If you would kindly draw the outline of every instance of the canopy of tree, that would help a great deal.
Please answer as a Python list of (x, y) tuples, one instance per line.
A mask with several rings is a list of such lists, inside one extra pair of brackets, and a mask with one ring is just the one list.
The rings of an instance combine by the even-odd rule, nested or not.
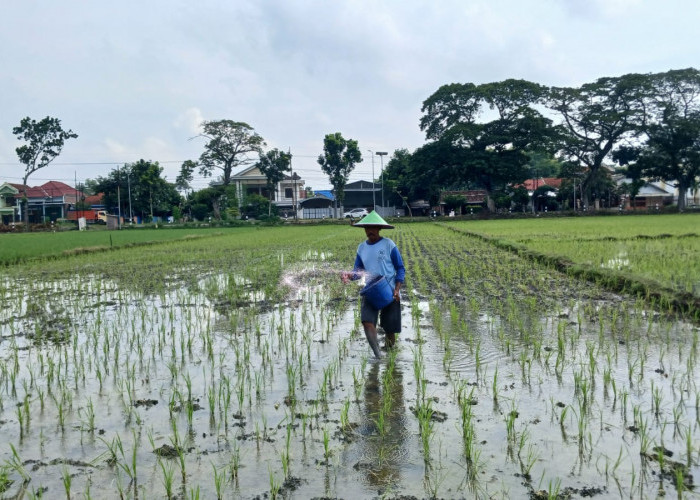
[[(276, 148), (260, 156), (260, 159), (257, 165), (262, 174), (266, 176), (268, 190), (270, 194), (270, 202), (274, 199), (275, 186), (285, 178), (285, 172), (291, 171), (291, 161), (292, 157), (291, 153), (285, 153)], [(268, 215), (271, 215), (271, 202), (268, 208)]]
[(344, 198), (344, 187), (352, 171), (357, 163), (362, 161), (362, 156), (356, 140), (348, 139), (343, 138), (342, 134), (338, 132), (333, 134), (327, 134), (324, 138), (324, 153), (318, 157), (317, 161), (321, 167), (322, 171), (327, 175), (334, 189), (336, 198), (342, 206)]
[[(495, 208), (491, 195), (498, 190), (504, 190), (507, 184), (522, 181), (528, 177), (529, 150), (552, 150), (557, 133), (550, 120), (541, 114), (534, 106), (545, 97), (546, 89), (540, 85), (522, 80), (507, 80), (480, 85), (469, 84), (453, 84), (443, 86), (423, 103), (420, 125), (430, 143), (420, 149), (416, 154), (426, 157), (433, 166), (432, 171), (423, 174), (443, 185), (477, 185), (487, 191), (490, 208)], [(487, 107), (490, 111), (492, 121), (479, 121), (484, 115)], [(420, 162), (426, 164), (424, 157)]]
[(655, 74), (631, 74), (618, 77), (604, 77), (576, 88), (548, 87), (521, 80), (509, 80), (479, 85), (472, 83), (444, 85), (423, 102), (420, 124), (428, 142), (411, 153), (402, 149), (395, 151), (384, 172), (384, 181), (395, 202), (405, 203), (407, 199), (426, 199), (436, 204), (440, 190), (480, 188), (489, 193), (489, 208), (495, 208), (494, 195), (517, 192), (512, 188), (528, 177), (558, 175), (571, 180), (560, 187), (575, 199), (574, 186), (583, 206), (590, 206), (590, 199), (598, 200), (616, 190), (607, 167), (614, 161), (626, 166), (625, 173), (638, 181), (633, 190), (639, 188), (642, 177), (673, 182), (679, 191), (678, 209), (684, 209), (686, 191), (697, 187), (700, 174), (700, 73), (691, 68)]
[(163, 169), (158, 163), (144, 160), (139, 160), (138, 162), (126, 164), (122, 167), (113, 170), (105, 177), (99, 177), (94, 180), (86, 180), (86, 188), (95, 193), (103, 193), (106, 208), (110, 211), (119, 212), (124, 216), (128, 217), (132, 215), (141, 217), (166, 216), (171, 214), (174, 207), (180, 206), (182, 198), (177, 191), (174, 184), (169, 183), (161, 177)]
[(253, 163), (262, 153), (262, 149), (265, 145), (263, 138), (255, 132), (253, 128), (246, 123), (229, 120), (218, 120), (216, 121), (205, 121), (202, 126), (204, 131), (200, 135), (208, 140), (204, 147), (204, 151), (200, 156), (198, 164), (200, 174), (204, 176), (212, 176), (216, 170), (221, 170), (220, 180), (225, 186), (230, 184), (233, 169)]
[(25, 230), (29, 228), (28, 222), (27, 183), (31, 174), (51, 163), (61, 152), (67, 139), (79, 137), (72, 130), (64, 131), (59, 119), (48, 116), (38, 122), (28, 117), (22, 119), (19, 126), (13, 128), (13, 134), (26, 143), (16, 148), (16, 152), (20, 162), (26, 167), (23, 179), (23, 193), (24, 205), (23, 214)]

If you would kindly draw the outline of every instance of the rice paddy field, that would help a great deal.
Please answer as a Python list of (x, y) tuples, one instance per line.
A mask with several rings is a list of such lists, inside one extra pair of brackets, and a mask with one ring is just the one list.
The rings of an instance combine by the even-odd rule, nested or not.
[[(267, 227), (238, 228), (194, 238), (62, 256), (3, 267), (0, 283), (0, 498), (288, 498), (696, 498), (700, 469), (700, 418), (699, 323), (688, 297), (698, 297), (698, 216), (656, 216), (640, 217), (404, 223), (382, 233), (398, 243), (408, 270), (402, 301), (403, 328), (396, 347), (374, 361), (359, 323), (358, 296), (362, 283), (343, 284), (338, 274), (351, 268), (363, 231), (349, 226)], [(643, 284), (625, 291), (608, 286), (604, 272)], [(656, 285), (678, 295), (685, 307), (647, 292)], [(18, 235), (0, 235), (0, 255), (8, 239)], [(575, 272), (583, 266), (597, 273)]]
[(69, 256), (73, 254), (107, 250), (122, 247), (141, 246), (167, 240), (202, 237), (219, 233), (225, 230), (177, 229), (146, 230), (140, 229), (117, 231), (109, 231), (103, 226), (91, 225), (87, 231), (63, 230), (47, 233), (38, 232), (34, 233), (0, 234), (0, 266), (14, 265), (29, 260), (47, 260)]

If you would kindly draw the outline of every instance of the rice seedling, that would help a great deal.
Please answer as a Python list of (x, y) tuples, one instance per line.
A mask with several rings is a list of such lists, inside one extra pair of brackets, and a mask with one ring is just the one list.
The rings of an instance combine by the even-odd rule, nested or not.
[(225, 474), (223, 470), (216, 467), (217, 466), (212, 462), (212, 468), (214, 484), (216, 495), (217, 500), (221, 500), (223, 497), (223, 490), (225, 483)]
[(62, 480), (67, 499), (70, 500), (71, 498), (71, 491), (72, 479), (68, 468), (64, 465), (62, 469)]
[(174, 498), (174, 467), (169, 463), (166, 465), (163, 460), (159, 460), (158, 463), (161, 469), (162, 473), (162, 482), (165, 489), (166, 498), (170, 500)]
[(273, 500), (277, 498), (281, 485), (275, 476), (272, 470), (268, 464), (269, 479), (270, 489), (270, 495)]

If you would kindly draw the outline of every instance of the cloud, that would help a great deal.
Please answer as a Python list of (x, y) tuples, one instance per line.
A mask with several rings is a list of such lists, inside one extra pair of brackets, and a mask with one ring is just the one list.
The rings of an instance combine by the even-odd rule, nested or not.
[(201, 110), (196, 107), (191, 107), (186, 110), (177, 117), (174, 123), (175, 128), (184, 128), (193, 136), (201, 133), (201, 126), (204, 121), (204, 118)]
[(103, 141), (106, 148), (107, 152), (114, 156), (118, 157), (123, 155), (128, 152), (128, 148), (124, 145), (113, 139), (108, 138)]
[(0, 130), (0, 163), (4, 164), (7, 163), (18, 163), (18, 159), (16, 153), (15, 148), (21, 144), (17, 141), (12, 139), (17, 139), (10, 134), (6, 134), (4, 131)]
[(563, 0), (561, 3), (569, 13), (576, 17), (580, 16), (585, 18), (594, 19), (599, 18), (610, 19), (627, 14), (637, 6), (641, 5), (641, 0)]

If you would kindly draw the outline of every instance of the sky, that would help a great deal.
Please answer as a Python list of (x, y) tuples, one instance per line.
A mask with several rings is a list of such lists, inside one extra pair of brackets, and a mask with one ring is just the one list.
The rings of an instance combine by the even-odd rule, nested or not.
[[(379, 179), (383, 160), (371, 152), (386, 151), (385, 164), (397, 148), (413, 151), (426, 142), (419, 126), (422, 103), (442, 85), (453, 83), (488, 83), (516, 77), (549, 86), (577, 86), (603, 77), (635, 73), (652, 73), (698, 66), (700, 42), (700, 2), (693, 0), (236, 0), (94, 2), (83, 0), (5, 0), (0, 8), (0, 182), (21, 183), (24, 172), (14, 149), (22, 144), (11, 132), (26, 115), (38, 121), (48, 115), (60, 119), (62, 127), (78, 134), (52, 164), (29, 177), (30, 186), (57, 179), (71, 185), (104, 176), (117, 167), (141, 159), (160, 162), (165, 177), (173, 183), (185, 159), (198, 160), (206, 140), (198, 136), (202, 121), (225, 119), (247, 123), (266, 140), (266, 147), (292, 151), (294, 169), (313, 190), (331, 187), (316, 160), (323, 151), (323, 136), (337, 132), (358, 142), (364, 159), (350, 175), (350, 181)], [(194, 189), (206, 188), (211, 179), (195, 175)]]

